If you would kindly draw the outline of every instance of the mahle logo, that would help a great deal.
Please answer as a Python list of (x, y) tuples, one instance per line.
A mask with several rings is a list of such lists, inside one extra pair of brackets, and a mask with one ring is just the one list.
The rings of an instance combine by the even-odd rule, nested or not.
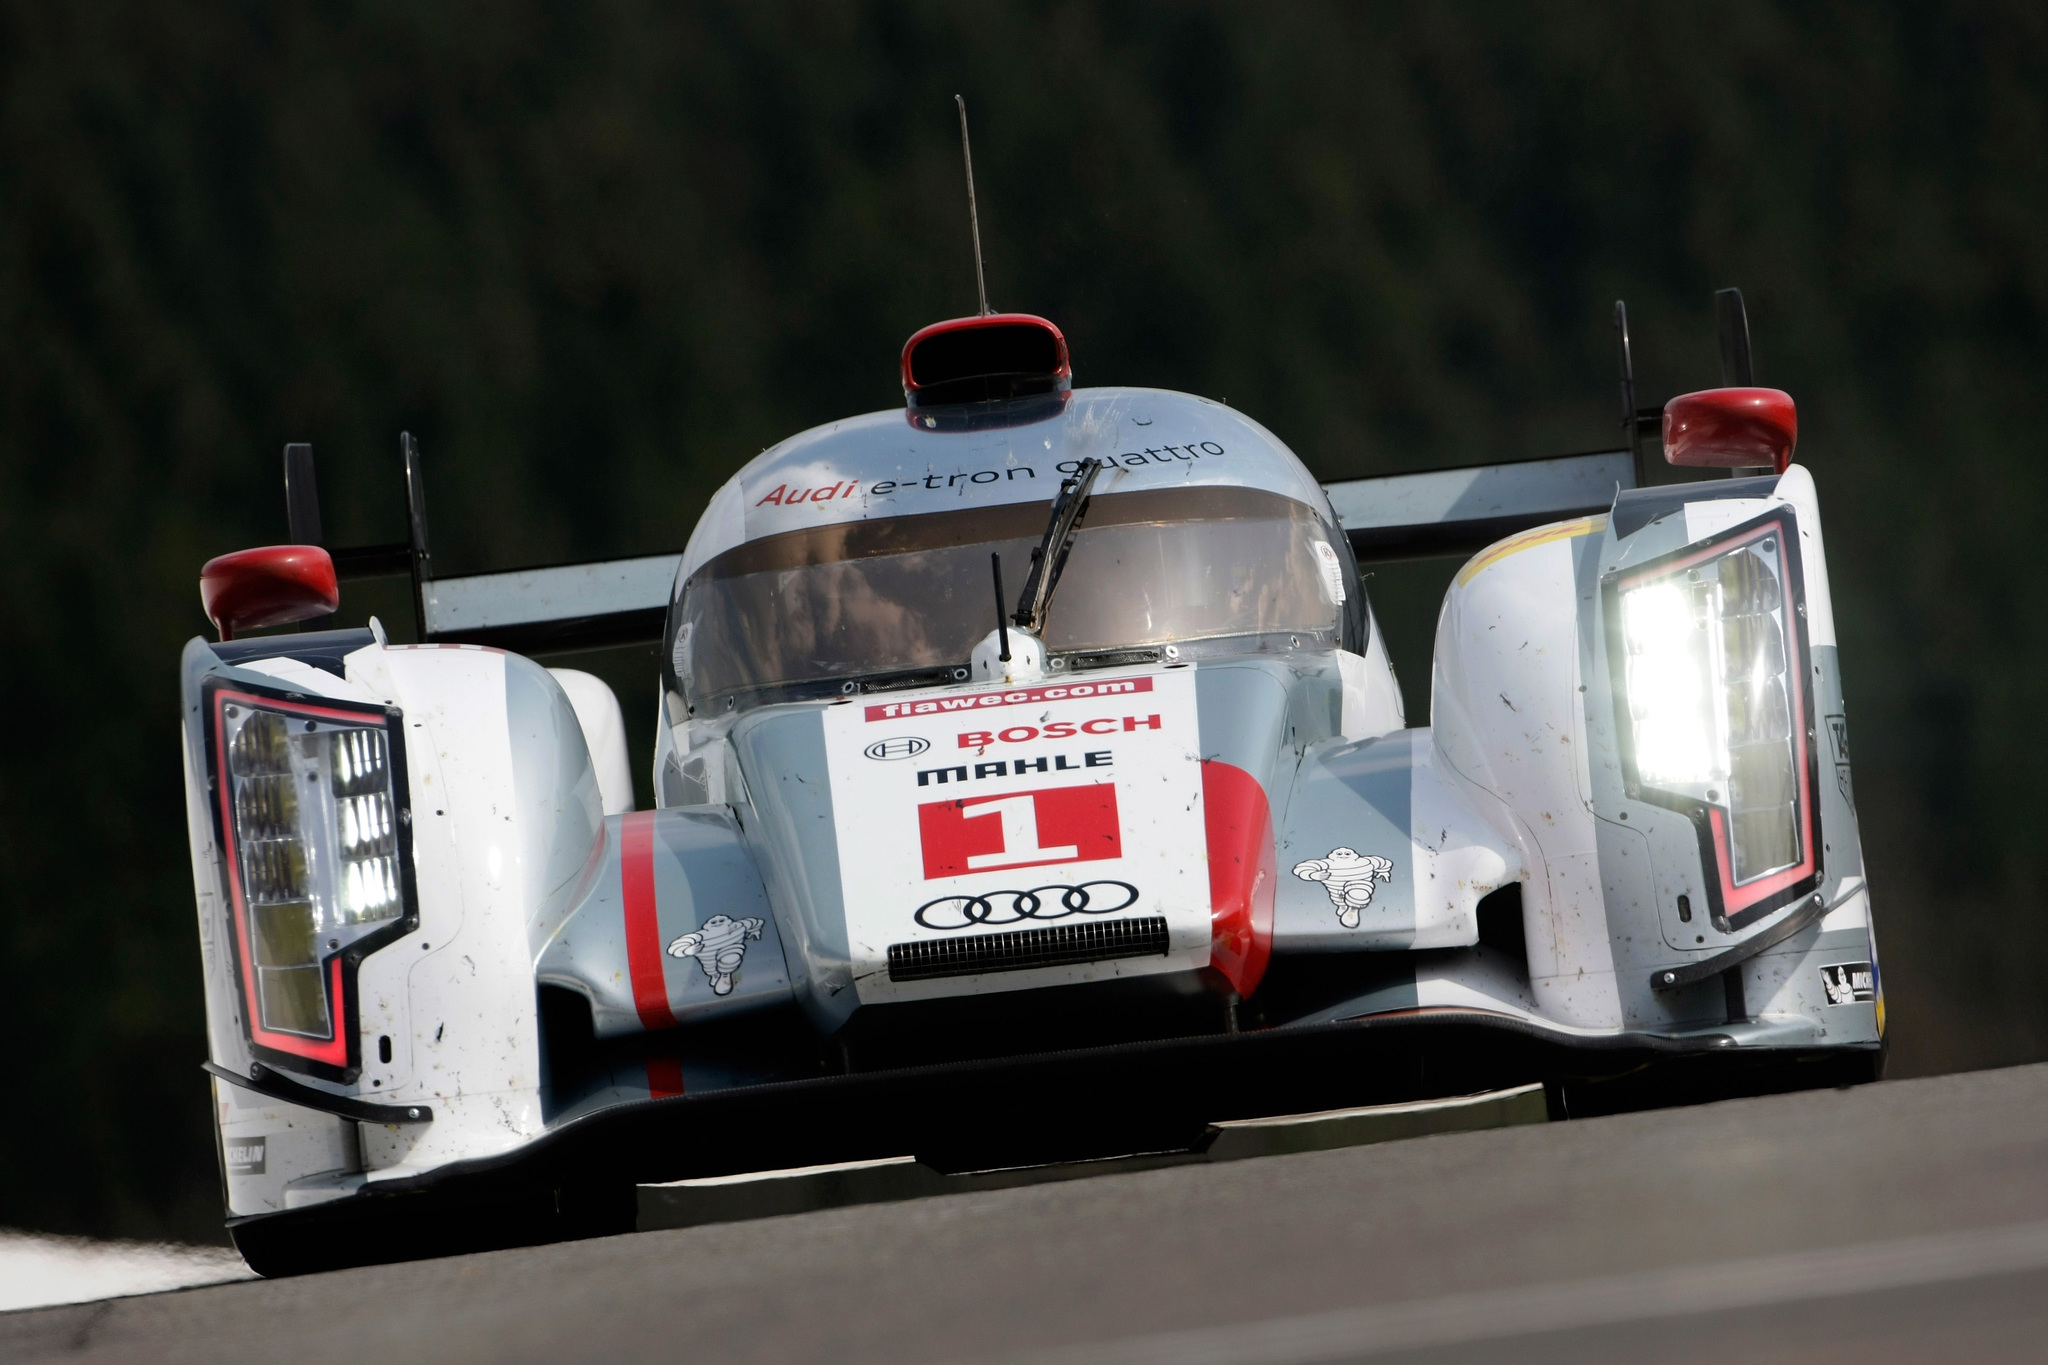
[(915, 757), (924, 754), (931, 746), (924, 738), (911, 736), (879, 740), (867, 746), (863, 752), (871, 760), (892, 761)]

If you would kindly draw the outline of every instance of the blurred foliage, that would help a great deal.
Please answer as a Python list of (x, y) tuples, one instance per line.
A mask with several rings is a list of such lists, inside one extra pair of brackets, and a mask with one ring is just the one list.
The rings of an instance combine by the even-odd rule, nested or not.
[[(951, 95), (971, 101), (992, 300), (1052, 316), (1069, 332), (1081, 383), (1159, 384), (1224, 398), (1273, 428), (1325, 477), (1611, 445), (1616, 414), (1610, 302), (1630, 300), (1646, 398), (1717, 382), (1711, 290), (1740, 283), (1750, 300), (1761, 381), (1793, 390), (1823, 499), (1899, 1072), (1980, 1066), (2048, 1056), (2048, 934), (2041, 917), (2044, 503), (2041, 439), (2048, 354), (2048, 16), (2032, 4), (1625, 6), (1082, 4), (231, 3), (0, 2), (0, 621), (11, 653), (0, 821), (0, 1027), (13, 1079), (0, 1139), (0, 1223), (123, 1234), (219, 1236), (176, 732), (177, 649), (201, 629), (195, 570), (210, 555), (283, 537), (279, 450), (293, 438), (317, 443), (331, 539), (350, 544), (400, 536), (399, 429), (423, 440), (438, 563), (448, 570), (679, 547), (709, 491), (755, 451), (806, 425), (898, 403), (893, 361), (910, 330), (973, 305)], [(1433, 585), (1398, 597), (1405, 659), (1425, 658)]]

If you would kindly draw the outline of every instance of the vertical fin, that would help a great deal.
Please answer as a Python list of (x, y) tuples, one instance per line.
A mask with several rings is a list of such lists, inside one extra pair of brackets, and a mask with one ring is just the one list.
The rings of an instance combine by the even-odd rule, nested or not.
[(424, 587), (432, 578), (424, 499), (423, 473), (418, 443), (408, 431), (401, 434), (401, 450), (405, 476), (408, 512), (408, 545), (418, 641), (427, 641), (427, 622), (424, 601)]
[[(287, 543), (318, 546), (324, 544), (313, 448), (310, 443), (288, 443), (284, 449), (284, 474), (288, 524)], [(321, 615), (301, 621), (297, 627), (301, 632), (331, 629), (332, 615)]]
[[(1749, 326), (1744, 300), (1739, 288), (1731, 287), (1717, 291), (1715, 296), (1722, 385), (1726, 387), (1754, 387), (1755, 378)], [(1762, 472), (1771, 472), (1768, 467), (1728, 469), (1727, 478), (1747, 477)]]
[(1627, 438), (1634, 465), (1636, 487), (1645, 485), (1645, 472), (1641, 448), (1631, 345), (1625, 300), (1616, 299), (1614, 306), (1614, 320), (1620, 376), (1620, 391), (1622, 407), (1622, 427)]
[(313, 449), (309, 443), (288, 443), (284, 449), (284, 472), (288, 525), (288, 544), (323, 545), (321, 518)]
[(1723, 387), (1752, 387), (1755, 383), (1749, 324), (1741, 290), (1732, 287), (1716, 291), (1716, 306)]

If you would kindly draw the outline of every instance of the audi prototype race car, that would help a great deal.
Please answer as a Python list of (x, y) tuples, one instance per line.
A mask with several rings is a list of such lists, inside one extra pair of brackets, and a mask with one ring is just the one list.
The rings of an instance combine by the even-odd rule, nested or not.
[[(1786, 394), (1751, 385), (1739, 294), (1722, 296), (1725, 385), (1637, 409), (1620, 306), (1624, 437), (1611, 452), (1321, 484), (1273, 433), (1223, 403), (1147, 388), (1074, 389), (1065, 337), (1041, 317), (986, 313), (924, 328), (902, 350), (904, 406), (799, 433), (748, 462), (714, 495), (681, 554), (446, 578), (432, 572), (415, 443), (401, 439), (412, 527), (400, 545), (321, 549), (310, 447), (286, 449), (291, 540), (209, 562), (201, 596), (220, 633), (183, 653), (184, 749), (216, 1115), (232, 1235), (265, 1273), (632, 1228), (636, 1184), (906, 1155), (951, 1172), (1200, 1147), (1216, 1121), (1464, 1095), (1541, 1081), (1554, 1117), (1875, 1077), (1882, 1065), (1883, 1000), (1859, 846), (1819, 503)], [(1441, 605), (1426, 727), (1410, 727), (1358, 562), (1471, 552)], [(659, 639), (652, 809), (636, 809), (620, 705), (605, 682), (527, 656)], [(343, 578), (409, 574), (419, 642), (323, 626)]]

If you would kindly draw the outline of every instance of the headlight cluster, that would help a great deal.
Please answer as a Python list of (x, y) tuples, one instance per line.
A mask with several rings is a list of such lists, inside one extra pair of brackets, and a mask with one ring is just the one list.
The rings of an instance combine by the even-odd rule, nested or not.
[(344, 1016), (356, 958), (406, 928), (408, 895), (402, 753), (386, 711), (338, 704), (299, 704), (222, 686), (211, 693), (216, 789), (226, 841), (229, 898), (252, 1044), (292, 1058), (344, 1070), (353, 1069), (353, 1038)]
[(1630, 796), (1685, 810), (1697, 819), (1715, 919), (1725, 927), (1738, 929), (1802, 893), (1817, 872), (1807, 730), (1810, 704), (1801, 661), (1805, 655), (1795, 523), (1784, 509), (1646, 566), (1617, 572), (1607, 584), (1626, 777)]

